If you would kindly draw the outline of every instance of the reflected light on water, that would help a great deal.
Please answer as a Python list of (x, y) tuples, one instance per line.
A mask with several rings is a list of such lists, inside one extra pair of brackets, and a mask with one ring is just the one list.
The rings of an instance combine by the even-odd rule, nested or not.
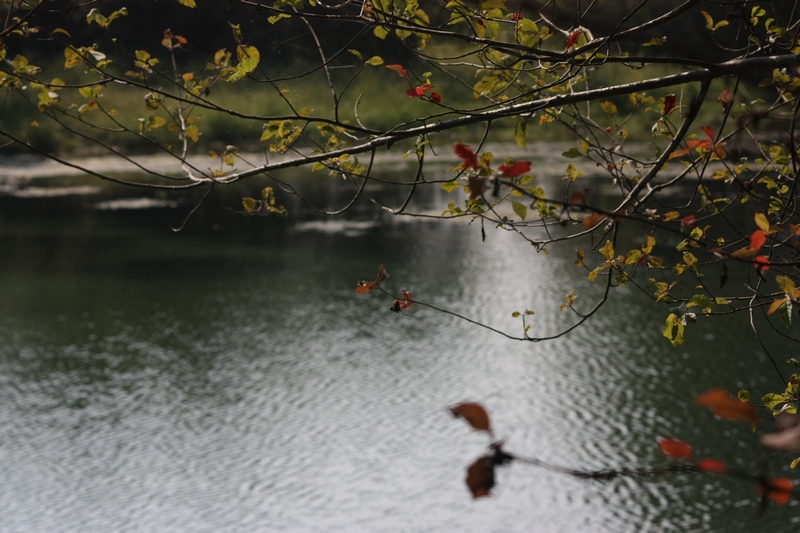
[[(467, 399), (485, 404), (508, 450), (567, 467), (593, 469), (663, 464), (655, 439), (668, 434), (727, 459), (753, 447), (749, 430), (726, 426), (693, 405), (692, 399), (703, 390), (768, 374), (742, 327), (718, 337), (700, 324), (693, 344), (675, 350), (660, 337), (661, 312), (632, 292), (622, 294), (600, 315), (570, 335), (544, 344), (511, 341), (470, 324), (416, 305), (400, 315), (388, 311), (390, 300), (353, 294), (356, 281), (370, 278), (383, 262), (391, 276), (386, 288), (413, 290), (415, 297), (518, 335), (522, 328), (512, 311), (534, 308), (534, 334), (552, 334), (571, 320), (557, 309), (571, 288), (578, 290), (581, 305), (591, 306), (592, 289), (582, 291), (586, 274), (573, 266), (572, 250), (544, 256), (502, 232), (490, 232), (482, 243), (478, 226), (400, 219), (279, 224), (249, 219), (212, 231), (199, 222), (176, 236), (158, 213), (108, 209), (72, 219), (8, 217), (1, 228), (0, 327), (0, 531), (528, 532), (723, 531), (786, 524), (794, 505), (757, 520), (752, 517), (750, 488), (712, 477), (586, 482), (517, 464), (501, 470), (494, 497), (473, 502), (463, 483), (465, 467), (483, 452), (487, 438), (448, 416), (447, 406)], [(728, 364), (726, 354), (735, 350), (740, 364)]]

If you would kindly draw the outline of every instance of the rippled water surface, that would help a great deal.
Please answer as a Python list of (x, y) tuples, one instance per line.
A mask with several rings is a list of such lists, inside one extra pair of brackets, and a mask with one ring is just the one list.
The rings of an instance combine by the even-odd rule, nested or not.
[(535, 309), (533, 334), (554, 332), (571, 318), (557, 308), (572, 287), (588, 308), (593, 294), (584, 288), (585, 273), (574, 266), (574, 249), (555, 249), (545, 257), (509, 234), (489, 229), (483, 243), (479, 226), (367, 215), (348, 219), (299, 218), (295, 221), (233, 217), (209, 207), (178, 234), (171, 231), (187, 210), (130, 199), (118, 209), (106, 197), (77, 206), (21, 198), (4, 202), (0, 223), (0, 525), (2, 531), (526, 532), (711, 531), (787, 531), (798, 513), (794, 503), (755, 519), (753, 488), (716, 476), (585, 482), (520, 464), (501, 469), (494, 497), (473, 502), (463, 484), (464, 468), (483, 452), (488, 438), (451, 419), (445, 407), (467, 399), (484, 403), (509, 450), (567, 467), (595, 469), (663, 464), (655, 439), (667, 435), (692, 442), (697, 452), (750, 466), (760, 452), (750, 431), (715, 419), (692, 403), (694, 396), (712, 387), (749, 387), (756, 396), (780, 385), (743, 321), (692, 325), (686, 345), (674, 349), (660, 334), (666, 312), (631, 291), (619, 293), (601, 314), (571, 335), (546, 343), (519, 343), (418, 305), (399, 315), (387, 310), (391, 301), (376, 295), (354, 296), (355, 281), (372, 278), (381, 262), (390, 272), (389, 290), (411, 289), (415, 297), (518, 335), (522, 327), (511, 311)]

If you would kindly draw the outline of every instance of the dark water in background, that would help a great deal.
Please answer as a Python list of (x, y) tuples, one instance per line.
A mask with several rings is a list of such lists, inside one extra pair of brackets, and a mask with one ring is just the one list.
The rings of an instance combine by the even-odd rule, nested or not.
[[(501, 470), (494, 497), (473, 502), (463, 484), (464, 468), (485, 449), (486, 437), (451, 419), (445, 407), (465, 399), (484, 403), (509, 450), (565, 466), (594, 469), (664, 464), (655, 440), (662, 435), (692, 442), (698, 454), (752, 466), (760, 452), (749, 429), (716, 419), (693, 404), (695, 396), (713, 387), (749, 387), (755, 397), (780, 386), (742, 317), (691, 325), (685, 346), (674, 348), (660, 335), (667, 312), (629, 290), (620, 290), (600, 315), (568, 336), (542, 344), (514, 342), (448, 316), (416, 306), (400, 316), (388, 311), (390, 300), (353, 294), (357, 279), (371, 279), (382, 262), (391, 274), (387, 289), (411, 289), (416, 297), (518, 335), (522, 329), (512, 310), (536, 309), (533, 334), (553, 332), (569, 321), (557, 308), (572, 287), (588, 308), (592, 289), (585, 289), (585, 272), (575, 267), (573, 246), (541, 256), (509, 234), (487, 228), (486, 243), (475, 225), (383, 216), (367, 204), (349, 218), (331, 219), (302, 212), (290, 221), (237, 217), (210, 203), (180, 234), (171, 231), (190, 207), (150, 209), (95, 209), (102, 197), (2, 199), (0, 218), (0, 531), (530, 532), (709, 531), (784, 531), (798, 527), (797, 502), (754, 518), (754, 488), (715, 475), (588, 483), (519, 464)], [(440, 211), (446, 199), (427, 199)]]

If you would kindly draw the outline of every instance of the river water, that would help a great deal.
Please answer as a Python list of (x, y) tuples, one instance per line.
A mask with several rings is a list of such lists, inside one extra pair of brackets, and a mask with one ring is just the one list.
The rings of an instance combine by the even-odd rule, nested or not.
[[(687, 329), (687, 343), (676, 349), (660, 335), (667, 310), (629, 290), (620, 290), (600, 314), (570, 335), (543, 344), (511, 341), (462, 320), (417, 305), (398, 315), (387, 310), (391, 301), (376, 294), (355, 296), (356, 281), (373, 278), (382, 262), (392, 278), (384, 284), (390, 291), (412, 290), (415, 297), (517, 335), (522, 330), (512, 311), (535, 309), (533, 334), (554, 332), (570, 321), (558, 308), (573, 287), (588, 308), (594, 289), (586, 289), (586, 272), (575, 267), (573, 246), (541, 255), (512, 235), (489, 228), (483, 243), (479, 225), (383, 215), (367, 203), (345, 218), (316, 217), (293, 204), (297, 216), (287, 219), (233, 216), (211, 201), (178, 233), (171, 231), (191, 207), (129, 191), (110, 203), (107, 194), (83, 190), (80, 195), (52, 198), (35, 195), (1, 199), (0, 208), (0, 531), (51, 532), (159, 531), (338, 532), (452, 532), (784, 531), (798, 528), (796, 501), (756, 519), (754, 487), (714, 475), (588, 482), (517, 463), (500, 469), (493, 497), (474, 501), (464, 485), (465, 467), (484, 452), (488, 437), (451, 418), (446, 407), (466, 399), (484, 403), (507, 450), (571, 468), (598, 469), (666, 464), (656, 445), (660, 435), (690, 441), (700, 457), (713, 456), (750, 469), (762, 452), (749, 428), (719, 420), (693, 403), (698, 394), (715, 387), (748, 387), (755, 397), (781, 386), (768, 360), (751, 337), (745, 317), (699, 322)], [(430, 208), (442, 210), (447, 198), (427, 198)]]

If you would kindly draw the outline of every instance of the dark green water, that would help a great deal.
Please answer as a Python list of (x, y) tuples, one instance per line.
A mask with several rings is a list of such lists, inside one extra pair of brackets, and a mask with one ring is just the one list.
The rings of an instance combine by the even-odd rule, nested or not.
[(665, 464), (656, 442), (661, 435), (687, 440), (698, 453), (749, 467), (761, 453), (755, 436), (745, 427), (717, 420), (694, 404), (695, 396), (714, 387), (749, 387), (756, 397), (780, 385), (743, 319), (692, 325), (685, 345), (674, 349), (660, 334), (667, 312), (630, 291), (619, 291), (600, 315), (567, 337), (536, 344), (509, 341), (462, 321), (416, 306), (400, 316), (387, 310), (391, 302), (376, 295), (354, 296), (356, 280), (372, 278), (381, 262), (390, 272), (389, 290), (409, 289), (418, 298), (516, 334), (521, 330), (511, 311), (535, 308), (534, 334), (553, 332), (569, 321), (557, 308), (572, 287), (589, 306), (584, 272), (574, 267), (573, 247), (542, 256), (508, 234), (490, 230), (482, 243), (478, 226), (382, 216), (367, 204), (349, 219), (328, 219), (303, 213), (295, 220), (240, 218), (209, 204), (180, 234), (168, 228), (180, 223), (188, 208), (96, 210), (99, 199), (89, 196), (64, 200), (3, 198), (0, 210), (0, 531), (121, 531), (456, 532), (787, 531), (798, 527), (796, 501), (756, 519), (754, 488), (717, 475), (589, 483), (518, 464), (501, 470), (494, 497), (473, 502), (463, 484), (464, 468), (483, 451), (488, 439), (449, 417), (446, 406), (468, 399), (484, 403), (509, 450), (564, 466), (593, 469)]

